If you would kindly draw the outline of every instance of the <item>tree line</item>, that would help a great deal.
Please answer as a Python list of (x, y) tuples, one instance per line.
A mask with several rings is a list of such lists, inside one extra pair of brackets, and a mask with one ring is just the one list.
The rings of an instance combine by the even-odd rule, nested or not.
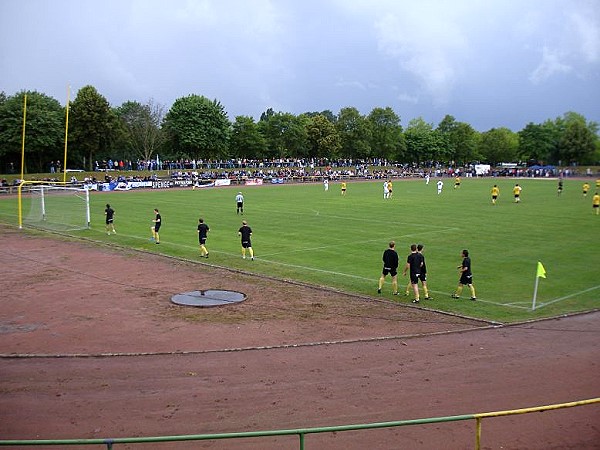
[(161, 159), (178, 160), (270, 159), (286, 158), (347, 159), (362, 160), (378, 158), (392, 162), (421, 164), (432, 161), (459, 166), (477, 161), (494, 165), (503, 162), (530, 162), (559, 165), (598, 165), (600, 160), (599, 126), (576, 112), (566, 112), (563, 116), (540, 123), (529, 123), (517, 133), (503, 126), (479, 133), (468, 123), (458, 121), (448, 114), (437, 126), (419, 117), (402, 126), (400, 117), (391, 107), (376, 107), (366, 116), (353, 107), (344, 107), (336, 114), (329, 110), (296, 115), (267, 109), (258, 121), (248, 116), (238, 116), (231, 122), (222, 104), (200, 95), (191, 95), (176, 99), (170, 109), (152, 100), (146, 102), (130, 101), (114, 108), (92, 85), (81, 88), (69, 106), (67, 135), (67, 111), (56, 99), (36, 91), (22, 91), (11, 96), (0, 92), (0, 171), (10, 172), (20, 168), (23, 126), (24, 98), (27, 94), (25, 141), (25, 158), (26, 172), (48, 172), (49, 161), (62, 161), (67, 136), (68, 160), (65, 167), (92, 170), (97, 160), (150, 160), (159, 155)]

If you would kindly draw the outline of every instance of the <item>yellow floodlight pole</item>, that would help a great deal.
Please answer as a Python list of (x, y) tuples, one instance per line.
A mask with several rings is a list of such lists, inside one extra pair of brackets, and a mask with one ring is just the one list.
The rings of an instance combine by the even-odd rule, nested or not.
[(66, 183), (67, 163), (67, 158), (68, 136), (68, 130), (69, 108), (69, 102), (70, 88), (71, 87), (67, 86), (67, 93), (66, 110), (66, 114), (65, 137), (64, 154), (63, 175), (63, 183)]
[(27, 100), (27, 95), (25, 92), (24, 97), (23, 115), (22, 138), (22, 144), (21, 167), (21, 175), (20, 177), (22, 181), (24, 178), (24, 163), (25, 159), (24, 155), (25, 149), (25, 142), (26, 122)]
[(25, 141), (26, 119), (27, 95), (25, 92), (24, 97), (23, 116), (22, 139), (22, 147), (21, 164), (21, 168), (20, 183), (18, 187), (18, 219), (19, 229), (23, 228), (22, 227), (22, 209), (21, 188), (23, 183), (24, 177), (24, 157)]

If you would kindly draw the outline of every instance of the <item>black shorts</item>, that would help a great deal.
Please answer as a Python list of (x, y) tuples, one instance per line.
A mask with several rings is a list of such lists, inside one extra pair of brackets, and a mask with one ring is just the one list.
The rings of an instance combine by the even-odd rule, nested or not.
[(422, 282), (426, 282), (426, 273), (421, 273), (418, 275), (418, 279)]
[(251, 241), (249, 240), (247, 241), (242, 241), (241, 244), (243, 248), (249, 248), (253, 245), (251, 245)]
[(411, 284), (418, 284), (419, 279), (420, 275), (419, 273), (410, 273), (410, 278)]
[(385, 276), (389, 274), (393, 277), (397, 275), (397, 268), (393, 268), (383, 267), (382, 274)]
[(158, 232), (161, 226), (161, 224), (162, 223), (158, 222), (153, 225), (153, 227), (155, 232)]
[(204, 245), (206, 242), (207, 238), (206, 237), (203, 237), (199, 238), (199, 243), (200, 245)]
[(106, 225), (112, 224), (113, 223), (113, 219), (106, 219)]
[(496, 200), (498, 196), (497, 195), (493, 195), (492, 198), (494, 200)]
[(460, 279), (459, 283), (463, 285), (469, 285), (473, 283), (472, 279), (472, 275), (470, 275), (462, 274)]

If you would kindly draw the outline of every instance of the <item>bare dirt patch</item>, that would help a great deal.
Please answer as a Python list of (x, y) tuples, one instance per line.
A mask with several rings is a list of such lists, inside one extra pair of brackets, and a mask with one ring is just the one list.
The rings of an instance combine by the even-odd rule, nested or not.
[[(397, 304), (273, 280), (190, 262), (61, 239), (48, 239), (5, 228), (0, 234), (3, 261), (0, 306), (0, 439), (121, 437), (211, 433), (362, 423), (470, 413), (542, 405), (598, 396), (598, 313), (511, 327), (488, 327), (486, 323)], [(597, 405), (535, 415), (486, 420), (483, 448), (598, 448), (600, 415)], [(475, 423), (459, 423), (307, 436), (306, 449), (473, 448)], [(177, 293), (205, 289), (228, 289), (249, 295), (244, 303), (219, 308), (191, 308), (171, 304), (170, 297)], [(152, 448), (298, 449), (298, 438), (278, 438), (160, 444)], [(138, 444), (116, 448), (142, 448)]]

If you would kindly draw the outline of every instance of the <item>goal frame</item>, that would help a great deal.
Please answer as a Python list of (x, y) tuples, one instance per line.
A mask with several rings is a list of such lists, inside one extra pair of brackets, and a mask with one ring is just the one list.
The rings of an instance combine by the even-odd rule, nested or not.
[(18, 186), (17, 192), (18, 202), (18, 223), (19, 229), (23, 229), (23, 204), (22, 200), (23, 188), (25, 186), (40, 187), (41, 191), (42, 213), (45, 217), (45, 210), (44, 187), (49, 188), (57, 187), (67, 191), (85, 192), (86, 228), (89, 229), (91, 221), (89, 191), (87, 188), (80, 188), (74, 187), (65, 182), (40, 181), (26, 180), (21, 180)]

